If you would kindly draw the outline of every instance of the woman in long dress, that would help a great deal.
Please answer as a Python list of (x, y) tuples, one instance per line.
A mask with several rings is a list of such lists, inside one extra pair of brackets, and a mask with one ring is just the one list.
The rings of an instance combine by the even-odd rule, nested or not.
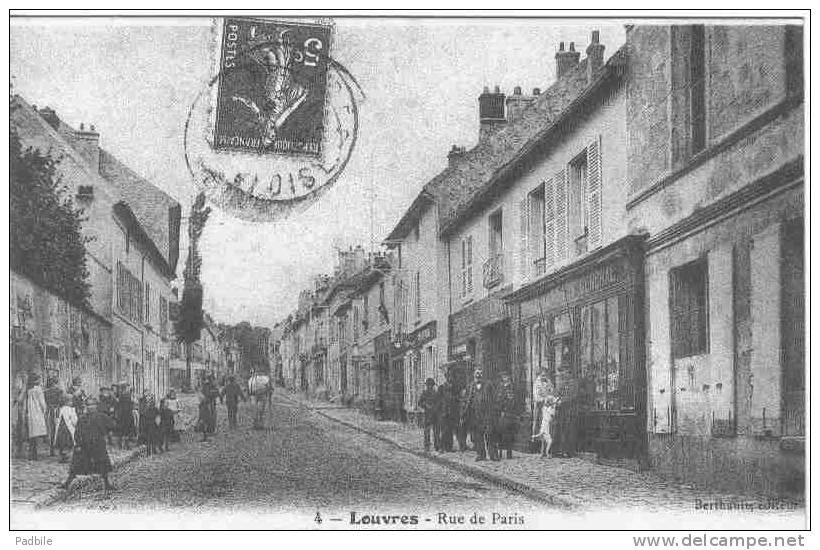
[(108, 479), (108, 473), (113, 469), (106, 445), (108, 431), (115, 428), (115, 422), (107, 415), (97, 411), (97, 403), (95, 399), (89, 399), (86, 403), (86, 412), (79, 418), (75, 432), (75, 446), (66, 482), (62, 485), (64, 489), (69, 489), (72, 482), (77, 475), (101, 475), (106, 493), (113, 488)]

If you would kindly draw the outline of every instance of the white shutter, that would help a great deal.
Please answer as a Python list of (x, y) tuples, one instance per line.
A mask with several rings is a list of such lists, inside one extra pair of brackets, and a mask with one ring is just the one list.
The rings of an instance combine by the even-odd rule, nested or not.
[(528, 196), (520, 201), (520, 218), (519, 253), (519, 271), (521, 280), (526, 281), (529, 277), (530, 272), (529, 251), (529, 214), (530, 208)]
[(587, 146), (587, 167), (588, 177), (586, 195), (587, 204), (588, 236), (588, 249), (591, 250), (598, 248), (601, 244), (602, 238), (602, 210), (601, 189), (602, 185), (601, 168), (600, 143), (600, 136), (598, 136)]
[(544, 221), (545, 257), (545, 266), (548, 268), (552, 266), (555, 260), (555, 193), (554, 178), (545, 182), (544, 195), (545, 205), (544, 212), (545, 217)]
[(555, 242), (554, 257), (557, 264), (567, 259), (569, 246), (568, 207), (567, 178), (566, 169), (562, 169), (554, 176), (555, 210), (554, 228)]
[(473, 239), (471, 235), (467, 239), (467, 291), (468, 295), (471, 295), (473, 291)]

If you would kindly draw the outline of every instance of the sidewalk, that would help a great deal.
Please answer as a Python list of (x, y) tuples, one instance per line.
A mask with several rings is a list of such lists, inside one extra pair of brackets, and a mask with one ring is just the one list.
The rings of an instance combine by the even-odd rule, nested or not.
[[(11, 461), (11, 487), (10, 504), (16, 508), (30, 507), (35, 508), (46, 506), (61, 497), (64, 491), (58, 487), (67, 479), (69, 464), (59, 462), (58, 456), (50, 457), (48, 447), (40, 445), (38, 449), (38, 460), (34, 461), (23, 458), (13, 457)], [(115, 446), (108, 446), (108, 452), (115, 470), (145, 454), (145, 445), (135, 445), (129, 450), (122, 450)], [(177, 420), (177, 429), (184, 430), (190, 428), (196, 419), (196, 397), (192, 395), (181, 395), (179, 399), (183, 407)], [(98, 478), (81, 476), (73, 483), (72, 492), (94, 483), (102, 483)]]
[(714, 492), (674, 483), (663, 479), (651, 472), (635, 472), (622, 468), (603, 465), (582, 458), (562, 459), (545, 459), (536, 454), (515, 453), (512, 460), (475, 462), (475, 452), (460, 452), (444, 453), (423, 451), (422, 430), (411, 425), (389, 421), (380, 421), (358, 410), (322, 401), (311, 400), (300, 394), (289, 393), (287, 397), (306, 406), (324, 417), (369, 434), (409, 452), (525, 495), (534, 500), (568, 509), (592, 511), (632, 508), (662, 512), (694, 512), (696, 501), (751, 501), (754, 497)]

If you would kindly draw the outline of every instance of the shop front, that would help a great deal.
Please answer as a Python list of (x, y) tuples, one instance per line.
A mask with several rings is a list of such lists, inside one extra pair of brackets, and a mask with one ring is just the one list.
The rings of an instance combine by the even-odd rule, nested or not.
[(572, 442), (573, 452), (592, 452), (603, 458), (643, 458), (646, 452), (646, 381), (643, 344), (643, 289), (644, 237), (630, 235), (572, 264), (521, 288), (505, 297), (509, 306), (516, 343), (516, 381), (524, 387), (524, 413), (534, 417), (533, 388), (538, 373), (545, 372), (552, 382), (556, 393), (564, 402), (572, 404), (572, 420), (554, 428), (567, 431), (563, 440)]
[(418, 406), (418, 400), (423, 390), (426, 378), (431, 377), (435, 378), (437, 370), (436, 359), (437, 355), (434, 342), (437, 335), (437, 324), (435, 320), (423, 325), (407, 335), (394, 337), (394, 350), (393, 367), (390, 374), (394, 407), (400, 402), (401, 406), (400, 418), (414, 423), (421, 423), (424, 415)]

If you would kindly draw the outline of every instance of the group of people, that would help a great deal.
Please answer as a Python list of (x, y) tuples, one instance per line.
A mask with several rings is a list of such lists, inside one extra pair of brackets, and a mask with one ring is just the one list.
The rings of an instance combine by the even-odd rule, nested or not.
[(460, 451), (468, 451), (467, 440), (469, 435), (477, 455), (475, 460), (500, 460), (505, 451), (507, 458), (513, 458), (513, 447), (520, 420), (515, 408), (515, 393), (509, 373), (501, 373), (496, 383), (484, 379), (482, 369), (475, 369), (473, 382), (463, 388), (457, 388), (449, 372), (445, 381), (436, 389), (434, 380), (429, 378), (418, 402), (419, 408), (424, 411), (424, 448), (429, 451), (432, 432), (434, 450), (451, 453), (454, 449), (454, 435)]
[[(429, 452), (431, 443), (436, 451), (450, 452), (454, 450), (454, 435), (460, 451), (468, 450), (467, 440), (469, 435), (477, 461), (491, 460), (498, 461), (504, 456), (512, 458), (515, 441), (520, 425), (521, 417), (516, 406), (516, 395), (510, 375), (503, 371), (495, 382), (485, 379), (481, 367), (473, 372), (473, 380), (465, 387), (457, 388), (450, 372), (438, 389), (432, 377), (427, 379), (425, 388), (418, 400), (418, 407), (424, 411), (424, 449)], [(532, 440), (539, 442), (542, 457), (570, 457), (574, 455), (577, 441), (577, 410), (571, 387), (558, 396), (547, 370), (538, 373), (534, 386), (534, 411)]]
[(198, 418), (195, 429), (203, 434), (203, 441), (207, 441), (208, 437), (216, 432), (217, 420), (217, 401), (225, 403), (227, 410), (228, 424), (230, 428), (238, 428), (238, 409), (239, 401), (247, 401), (249, 396), (255, 397), (256, 403), (256, 411), (253, 423), (254, 429), (262, 429), (264, 425), (264, 418), (267, 408), (271, 403), (273, 388), (268, 376), (255, 373), (251, 373), (247, 386), (247, 392), (233, 374), (222, 379), (222, 384), (218, 383), (215, 376), (211, 373), (203, 376), (197, 386), (198, 408)]
[(56, 377), (48, 377), (44, 391), (41, 385), (41, 376), (30, 372), (15, 401), (16, 414), (15, 433), (18, 455), (22, 455), (24, 443), (28, 442), (28, 459), (38, 460), (38, 442), (46, 442), (51, 457), (58, 453), (60, 462), (67, 463), (70, 456), (69, 476), (64, 486), (68, 487), (77, 475), (102, 475), (107, 490), (111, 488), (106, 475), (112, 468), (107, 446), (113, 444), (113, 437), (117, 437), (120, 449), (129, 449), (133, 441), (146, 445), (147, 455), (169, 450), (170, 442), (178, 439), (174, 421), (181, 408), (173, 389), (157, 404), (153, 395), (146, 391), (141, 398), (135, 400), (128, 383), (123, 383), (101, 388), (98, 397), (89, 396), (82, 387), (82, 379), (76, 376), (67, 390), (63, 390)]

